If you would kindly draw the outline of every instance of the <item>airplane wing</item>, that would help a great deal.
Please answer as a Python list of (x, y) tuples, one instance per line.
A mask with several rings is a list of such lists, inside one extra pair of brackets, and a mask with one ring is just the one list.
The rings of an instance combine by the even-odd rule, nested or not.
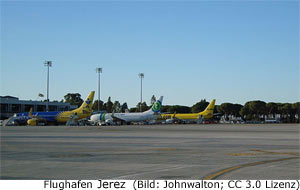
[(47, 122), (55, 122), (52, 118), (51, 119), (52, 115), (42, 115), (40, 118), (39, 113), (39, 112), (34, 113), (36, 114), (32, 114), (32, 108), (31, 108), (28, 114), (29, 117), (36, 120), (36, 121)]
[(162, 112), (164, 113), (159, 113), (162, 114), (173, 114), (173, 112)]
[(214, 113), (213, 116), (225, 115), (223, 113)]
[(84, 109), (79, 113), (84, 114), (92, 114), (92, 111), (91, 111), (87, 109)]
[(174, 122), (181, 122), (184, 121), (174, 116), (172, 118)]
[(126, 122), (126, 120), (120, 118), (115, 116), (113, 113), (111, 116), (112, 117), (114, 121), (119, 121)]
[(37, 112), (34, 116), (32, 113), (32, 108), (28, 114), (28, 116), (39, 121), (47, 121), (47, 119), (39, 117)]
[(176, 117), (176, 112), (172, 113), (170, 113), (162, 114), (162, 118), (168, 120), (172, 120), (172, 122), (179, 122), (179, 123), (183, 121), (183, 120), (180, 119)]

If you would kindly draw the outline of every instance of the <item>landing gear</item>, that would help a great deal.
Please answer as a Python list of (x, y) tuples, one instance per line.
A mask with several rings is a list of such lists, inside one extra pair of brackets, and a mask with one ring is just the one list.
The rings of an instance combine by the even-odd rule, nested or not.
[(67, 126), (72, 126), (77, 125), (76, 118), (77, 120), (78, 116), (76, 112), (75, 114), (72, 114), (69, 119), (66, 123)]
[(197, 124), (203, 124), (203, 117), (204, 116), (200, 115), (197, 121)]

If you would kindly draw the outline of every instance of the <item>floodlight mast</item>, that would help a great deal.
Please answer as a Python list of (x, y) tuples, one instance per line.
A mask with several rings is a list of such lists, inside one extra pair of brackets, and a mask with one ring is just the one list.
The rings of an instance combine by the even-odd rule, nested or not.
[(100, 109), (100, 73), (102, 73), (102, 68), (96, 68), (96, 73), (98, 73), (98, 112)]
[(141, 80), (141, 91), (140, 104), (140, 112), (142, 112), (142, 81), (144, 77), (144, 73), (139, 73), (138, 75)]
[(44, 64), (45, 67), (46, 65), (47, 69), (47, 95), (46, 108), (47, 113), (49, 110), (49, 67), (52, 67), (52, 61), (45, 61)]

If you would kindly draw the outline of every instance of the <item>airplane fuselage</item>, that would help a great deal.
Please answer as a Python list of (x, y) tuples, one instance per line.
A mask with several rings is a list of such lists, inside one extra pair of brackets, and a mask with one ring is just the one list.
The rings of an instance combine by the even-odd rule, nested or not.
[[(61, 111), (43, 112), (32, 112), (32, 115), (39, 118), (51, 123), (66, 123), (70, 118), (73, 114), (77, 114), (78, 117), (75, 118), (75, 120), (79, 120), (90, 116), (92, 114), (88, 113), (81, 113), (78, 111), (75, 110), (71, 111)], [(28, 113), (20, 113), (22, 114), (17, 114), (17, 117), (27, 117), (27, 119), (31, 119), (32, 117), (29, 116)]]
[(91, 91), (91, 92), (79, 108), (69, 111), (60, 111), (40, 112), (32, 112), (32, 107), (29, 112), (16, 114), (15, 120), (21, 120), (19, 121), (26, 119), (28, 125), (36, 125), (39, 123), (55, 123), (53, 124), (62, 123), (66, 123), (69, 121), (76, 121), (85, 118), (89, 117), (92, 113), (92, 104), (95, 91)]
[(156, 118), (156, 116), (150, 113), (146, 113), (142, 112), (144, 113), (123, 113), (113, 114), (117, 117), (127, 122), (136, 122), (140, 121), (151, 120)]
[(147, 112), (144, 112), (140, 113), (106, 113), (96, 114), (91, 116), (91, 121), (101, 121), (114, 120), (118, 120), (126, 122), (136, 122), (149, 120), (156, 119), (156, 115), (151, 114), (153, 113)]
[(196, 113), (192, 113), (190, 114), (162, 114), (162, 117), (166, 119), (168, 118), (172, 118), (174, 117), (178, 119), (187, 120), (197, 120), (200, 118), (198, 117), (203, 117), (204, 119), (208, 119), (212, 118), (213, 114), (208, 114), (210, 113), (206, 114)]

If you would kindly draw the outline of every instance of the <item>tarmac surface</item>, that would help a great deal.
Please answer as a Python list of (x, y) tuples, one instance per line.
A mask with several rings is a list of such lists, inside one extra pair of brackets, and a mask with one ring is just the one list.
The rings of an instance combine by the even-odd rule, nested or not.
[(14, 126), (0, 127), (1, 135), (1, 162), (0, 179), (7, 179), (300, 179), (299, 124), (232, 124), (198, 125), (142, 125), (120, 126), (41, 126), (37, 127), (25, 126)]

